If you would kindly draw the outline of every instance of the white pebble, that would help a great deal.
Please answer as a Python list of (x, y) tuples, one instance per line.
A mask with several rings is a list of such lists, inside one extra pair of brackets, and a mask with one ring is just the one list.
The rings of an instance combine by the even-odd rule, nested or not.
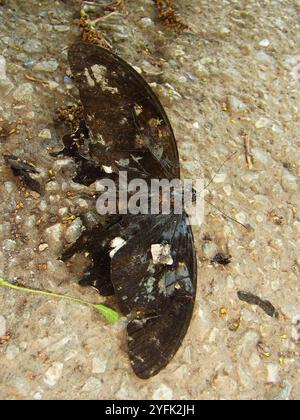
[(49, 248), (49, 245), (45, 243), (40, 245), (39, 246), (39, 252), (42, 252)]
[(227, 196), (230, 196), (232, 192), (232, 188), (231, 185), (227, 185), (223, 186), (223, 189)]
[(282, 178), (282, 185), (285, 191), (290, 192), (296, 192), (298, 189), (297, 178), (287, 170), (284, 170), (284, 172)]
[(148, 17), (145, 17), (141, 19), (141, 22), (144, 27), (148, 27), (153, 26), (154, 23), (152, 19)]
[(90, 394), (92, 393), (94, 394), (100, 391), (102, 384), (97, 378), (91, 377), (89, 377), (82, 389), (82, 391)]
[(263, 47), (269, 47), (270, 43), (271, 42), (267, 39), (262, 39), (259, 43), (260, 46)]
[(246, 222), (246, 215), (243, 213), (241, 212), (236, 215), (236, 220), (240, 223), (245, 224)]
[(33, 399), (38, 401), (42, 400), (43, 396), (42, 392), (37, 392), (33, 395)]
[(279, 368), (277, 365), (273, 364), (268, 364), (267, 368), (267, 372), (268, 374), (267, 379), (268, 383), (277, 383), (279, 380)]
[(48, 241), (53, 249), (57, 249), (58, 250), (62, 246), (63, 226), (60, 224), (56, 224), (46, 229), (45, 233)]
[(68, 228), (66, 231), (65, 236), (66, 239), (68, 243), (72, 243), (76, 241), (81, 235), (82, 231), (84, 230), (82, 221), (80, 218), (76, 218)]
[(13, 94), (13, 97), (16, 101), (21, 102), (31, 101), (34, 90), (33, 86), (29, 83), (23, 83), (17, 88)]
[(43, 199), (40, 203), (39, 208), (42, 212), (46, 211), (47, 209), (47, 202), (44, 200)]
[(107, 364), (107, 360), (102, 359), (95, 357), (92, 362), (92, 373), (95, 374), (101, 374), (105, 372), (106, 370)]
[(0, 56), (0, 80), (5, 80), (7, 79), (6, 72), (6, 61), (4, 57), (2, 56)]
[(164, 384), (162, 384), (154, 391), (153, 396), (153, 400), (172, 400), (173, 396), (173, 392), (171, 388)]
[(236, 97), (231, 95), (231, 96), (228, 97), (228, 106), (231, 112), (238, 112), (247, 110), (247, 105), (239, 99)]
[(34, 71), (45, 72), (52, 72), (56, 71), (59, 65), (57, 61), (53, 59), (53, 60), (46, 61), (42, 61), (36, 64), (33, 68)]
[(20, 352), (19, 348), (12, 344), (11, 344), (7, 347), (6, 354), (6, 358), (11, 361), (14, 360), (19, 353)]
[(0, 337), (1, 337), (5, 336), (6, 332), (6, 318), (5, 320), (4, 316), (0, 315)]
[(55, 362), (47, 371), (44, 377), (44, 383), (50, 387), (54, 387), (56, 385), (62, 374), (64, 364), (57, 362)]
[(215, 184), (216, 183), (224, 183), (227, 177), (227, 174), (225, 173), (218, 173), (220, 174), (216, 174), (213, 180)]
[(58, 215), (61, 217), (64, 217), (68, 215), (69, 211), (67, 207), (62, 207), (64, 208), (60, 208), (58, 211)]
[(51, 131), (48, 129), (43, 129), (43, 131), (42, 129), (38, 135), (39, 138), (46, 139), (50, 139), (52, 138)]
[(249, 360), (249, 364), (253, 370), (257, 369), (259, 367), (261, 363), (261, 359), (256, 352), (253, 352), (250, 357)]
[(271, 122), (270, 120), (264, 117), (262, 117), (258, 119), (255, 124), (256, 128), (260, 129), (261, 128), (265, 128), (269, 126)]

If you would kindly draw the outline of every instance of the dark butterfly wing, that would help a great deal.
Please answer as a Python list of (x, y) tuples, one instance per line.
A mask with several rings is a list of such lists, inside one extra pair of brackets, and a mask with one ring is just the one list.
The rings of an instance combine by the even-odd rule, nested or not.
[(85, 273), (79, 284), (83, 286), (91, 286), (97, 288), (102, 296), (110, 296), (114, 294), (114, 288), (111, 279), (111, 260), (109, 254), (110, 249), (109, 244), (112, 238), (116, 236), (113, 225), (109, 231), (100, 225), (90, 230), (85, 231), (77, 241), (63, 253), (60, 260), (66, 261), (77, 253), (89, 253), (92, 259), (92, 263)]
[[(131, 363), (136, 374), (142, 378), (148, 378), (159, 372), (173, 357), (185, 336), (192, 314), (196, 290), (197, 275), (196, 262), (192, 231), (188, 225), (187, 215), (128, 215), (113, 221), (105, 227), (99, 226), (91, 232), (85, 232), (82, 236), (63, 256), (64, 260), (78, 252), (89, 251), (94, 262), (82, 280), (82, 284), (96, 286), (102, 294), (115, 293), (121, 312), (129, 316), (128, 333), (128, 346)], [(157, 97), (141, 76), (128, 64), (107, 50), (82, 42), (72, 46), (69, 52), (69, 59), (75, 82), (79, 89), (90, 141), (89, 152), (92, 161), (99, 165), (100, 169), (104, 166), (111, 166), (115, 175), (120, 170), (127, 169), (130, 178), (138, 174), (146, 179), (161, 178), (175, 179), (180, 177), (178, 152), (173, 132), (168, 119)], [(169, 249), (165, 259), (157, 259), (154, 254), (154, 249)], [(79, 146), (70, 143), (69, 148), (76, 154)], [(80, 153), (76, 156), (79, 166), (83, 157)], [(79, 177), (83, 175), (85, 169), (83, 165)], [(116, 244), (116, 249), (112, 251), (112, 244)]]
[(103, 165), (110, 165), (123, 160), (129, 160), (130, 164), (153, 177), (179, 178), (179, 163), (177, 146), (169, 120), (159, 100), (147, 83), (133, 68), (120, 58), (109, 51), (87, 43), (81, 42), (73, 45), (69, 51), (69, 60), (75, 83), (79, 89), (85, 115), (85, 121), (90, 133), (92, 143), (91, 148), (91, 153)]
[[(196, 289), (197, 276), (196, 259), (192, 232), (187, 223), (187, 215), (179, 216), (153, 216), (141, 216), (135, 223), (140, 226), (141, 231), (133, 236), (129, 235), (127, 230), (123, 231), (123, 237), (128, 238), (125, 246), (119, 250), (112, 260), (112, 281), (121, 311), (126, 315), (130, 314), (133, 318), (128, 325), (128, 342), (129, 354), (133, 369), (140, 378), (146, 379), (154, 375), (167, 365), (178, 349), (187, 331), (193, 311)], [(155, 244), (164, 244), (168, 242), (171, 246), (173, 261), (173, 265), (154, 265), (151, 253), (151, 246)]]
[(89, 156), (84, 154), (85, 144), (88, 140), (89, 133), (87, 129), (84, 121), (81, 121), (80, 125), (77, 131), (73, 134), (67, 133), (63, 138), (63, 142), (64, 148), (58, 152), (53, 152), (49, 154), (53, 157), (56, 157), (62, 155), (72, 157), (76, 165), (76, 175), (73, 179), (74, 182), (89, 186), (97, 180), (105, 178), (106, 174), (102, 167)]
[(20, 177), (26, 186), (31, 190), (41, 194), (43, 193), (43, 189), (40, 183), (36, 179), (32, 178), (32, 174), (39, 174), (39, 171), (35, 169), (32, 165), (25, 161), (13, 155), (3, 155), (4, 158), (7, 165), (9, 165), (15, 175)]

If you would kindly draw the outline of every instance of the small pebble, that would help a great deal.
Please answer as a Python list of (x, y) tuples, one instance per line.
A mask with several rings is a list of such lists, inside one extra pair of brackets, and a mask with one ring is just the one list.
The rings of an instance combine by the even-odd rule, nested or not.
[(228, 99), (228, 107), (231, 112), (236, 113), (247, 110), (247, 105), (235, 96), (229, 96)]
[(47, 72), (51, 73), (56, 71), (59, 65), (57, 61), (53, 59), (52, 60), (46, 61), (42, 61), (34, 65), (33, 70), (37, 72)]
[(268, 118), (262, 117), (258, 119), (255, 124), (256, 128), (260, 129), (261, 128), (265, 128), (269, 126), (270, 126), (271, 122)]
[(263, 51), (258, 51), (256, 55), (257, 61), (258, 61), (262, 64), (267, 65), (272, 65), (274, 64), (274, 60), (273, 57), (267, 54)]
[(48, 242), (53, 249), (60, 249), (62, 245), (63, 230), (63, 226), (60, 224), (56, 224), (46, 229), (45, 234), (47, 238)]
[(218, 252), (218, 248), (216, 244), (214, 242), (210, 241), (207, 241), (203, 243), (202, 248), (203, 255), (206, 259), (211, 260)]
[(268, 154), (264, 151), (260, 149), (256, 148), (253, 148), (252, 150), (252, 154), (254, 158), (254, 162), (257, 163), (258, 161), (261, 165), (266, 166), (267, 166), (269, 162), (269, 158)]
[(101, 381), (94, 377), (89, 377), (91, 378), (88, 378), (85, 384), (82, 389), (82, 391), (87, 393), (89, 394), (93, 394), (93, 395), (97, 394), (100, 390), (102, 386), (102, 385)]
[(153, 400), (172, 400), (173, 396), (173, 392), (171, 388), (164, 384), (162, 384), (154, 391), (153, 396)]
[(46, 191), (51, 192), (57, 191), (59, 187), (59, 184), (58, 183), (54, 181), (51, 181), (47, 183), (45, 187)]
[(39, 138), (44, 139), (51, 139), (52, 137), (51, 131), (48, 129), (44, 129), (40, 131), (38, 135)]
[(28, 53), (42, 53), (44, 50), (45, 49), (42, 43), (39, 41), (33, 38), (34, 39), (27, 40), (23, 46), (23, 50)]
[(70, 31), (70, 27), (66, 25), (54, 25), (54, 29), (58, 32), (63, 33), (68, 32)]
[(45, 243), (38, 246), (40, 247), (38, 248), (39, 252), (42, 252), (49, 248), (49, 245)]
[(14, 86), (12, 82), (10, 80), (6, 79), (1, 79), (0, 77), (0, 93), (3, 94), (7, 94), (11, 92), (14, 88)]
[(31, 83), (23, 83), (17, 88), (13, 94), (13, 98), (17, 101), (20, 102), (24, 102), (28, 101), (29, 103), (32, 99), (32, 96), (34, 92), (34, 89)]
[(15, 249), (17, 245), (16, 241), (10, 239), (6, 239), (5, 241), (4, 239), (3, 246), (3, 250), (7, 251), (11, 251), (15, 250)]
[(216, 183), (224, 183), (226, 181), (227, 175), (226, 173), (219, 173), (218, 175), (217, 173), (213, 179), (213, 182)]
[(34, 63), (34, 61), (32, 60), (28, 60), (23, 63), (24, 67), (29, 68), (33, 67)]
[(47, 370), (47, 371), (44, 377), (44, 383), (50, 387), (54, 387), (56, 385), (60, 378), (62, 374), (64, 365), (62, 363), (56, 362)]
[(277, 400), (283, 400), (281, 401), (289, 400), (291, 393), (293, 389), (292, 385), (286, 380), (284, 381), (283, 382), (283, 388), (278, 397), (277, 396)]
[(278, 365), (272, 364), (268, 364), (267, 367), (267, 382), (270, 383), (275, 383), (279, 382), (279, 369)]
[(290, 192), (296, 192), (298, 189), (298, 185), (297, 178), (287, 170), (284, 170), (282, 178), (282, 185), (285, 191)]
[(7, 79), (6, 72), (6, 61), (4, 57), (2, 56), (0, 56), (0, 80), (5, 80)]
[(5, 336), (6, 332), (6, 320), (4, 316), (0, 315), (0, 338), (4, 336)]
[(65, 237), (68, 243), (72, 243), (76, 241), (80, 236), (83, 230), (83, 224), (81, 219), (80, 218), (76, 218), (73, 223), (70, 225), (65, 234)]
[(259, 46), (264, 47), (269, 47), (270, 45), (270, 41), (267, 39), (263, 39), (259, 42)]
[(95, 374), (101, 374), (105, 372), (107, 367), (107, 360), (102, 359), (100, 358), (94, 357), (92, 363), (92, 373)]
[(147, 27), (153, 26), (154, 24), (153, 20), (152, 19), (148, 17), (145, 17), (141, 19), (142, 26)]
[(64, 208), (61, 208), (58, 210), (58, 214), (60, 217), (64, 217), (68, 215), (69, 211), (70, 210), (66, 207), (62, 207)]
[(16, 188), (14, 183), (13, 183), (9, 181), (8, 181), (4, 183), (4, 186), (8, 194), (10, 194), (14, 192)]
[(11, 361), (15, 359), (18, 355), (20, 353), (20, 349), (16, 346), (12, 344), (9, 344), (6, 350), (5, 354), (7, 359)]
[(195, 72), (198, 77), (203, 78), (205, 77), (206, 78), (210, 76), (210, 72), (206, 66), (200, 62), (196, 62), (193, 67)]
[(237, 214), (235, 218), (236, 218), (236, 220), (240, 223), (245, 224), (247, 219), (246, 216), (246, 214), (245, 214), (241, 212)]

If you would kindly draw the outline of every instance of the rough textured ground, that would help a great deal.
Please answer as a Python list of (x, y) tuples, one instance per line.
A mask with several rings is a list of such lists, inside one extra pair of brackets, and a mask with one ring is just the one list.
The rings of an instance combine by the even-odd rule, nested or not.
[[(199, 289), (193, 320), (185, 341), (174, 359), (162, 373), (148, 381), (138, 380), (131, 371), (125, 351), (125, 331), (122, 323), (112, 327), (88, 308), (0, 289), (0, 397), (7, 399), (106, 399), (225, 399), (300, 399), (300, 350), (299, 215), (300, 131), (299, 105), (300, 101), (300, 0), (177, 1), (182, 18), (190, 27), (190, 33), (179, 36), (158, 24), (153, 3), (149, 0), (128, 0), (123, 15), (112, 15), (103, 22), (108, 38), (122, 57), (140, 69), (160, 97), (172, 122), (178, 142), (184, 175), (198, 177), (204, 175), (208, 182), (228, 156), (237, 152), (222, 168), (210, 186), (207, 198), (228, 215), (252, 226), (250, 233), (207, 204), (205, 225), (194, 230), (199, 259)], [(0, 95), (0, 126), (18, 129), (9, 138), (0, 140), (1, 153), (13, 153), (33, 161), (42, 172), (41, 179), (46, 186), (46, 193), (41, 197), (24, 190), (0, 158), (1, 183), (0, 188), (0, 275), (7, 279), (17, 279), (25, 284), (80, 296), (95, 302), (103, 301), (94, 291), (80, 288), (77, 283), (84, 260), (79, 260), (68, 267), (56, 260), (62, 248), (75, 239), (81, 228), (80, 219), (68, 220), (69, 216), (88, 213), (84, 219), (92, 223), (94, 206), (70, 180), (72, 166), (65, 162), (56, 163), (47, 153), (50, 148), (59, 149), (63, 127), (54, 123), (55, 109), (73, 100), (76, 91), (67, 77), (67, 47), (79, 37), (78, 18), (81, 1), (0, 1)], [(272, 302), (279, 312), (279, 319), (271, 319), (260, 309), (238, 300), (237, 290), (246, 290)], [(232, 255), (232, 263), (226, 267), (212, 265), (209, 260), (219, 250)], [(245, 160), (244, 136), (250, 139), (253, 156), (253, 166), (250, 170)], [(44, 84), (26, 79), (26, 75), (44, 80)]]

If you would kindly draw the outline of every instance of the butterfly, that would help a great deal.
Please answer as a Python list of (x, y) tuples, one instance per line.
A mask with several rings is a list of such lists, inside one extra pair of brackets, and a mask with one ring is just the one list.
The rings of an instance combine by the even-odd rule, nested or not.
[[(109, 216), (103, 223), (85, 231), (77, 241), (63, 253), (62, 260), (66, 261), (77, 253), (88, 252), (91, 256), (92, 263), (80, 281), (83, 286), (95, 286), (103, 296), (114, 295), (121, 313), (127, 316), (127, 338), (129, 359), (136, 375), (144, 380), (154, 376), (168, 364), (179, 348), (190, 324), (195, 301), (197, 280), (197, 268), (193, 234), (185, 211), (178, 215), (171, 210), (170, 214), (118, 214)], [(140, 178), (150, 183), (152, 179), (165, 179), (170, 180), (180, 178), (180, 167), (178, 151), (172, 127), (161, 103), (146, 81), (128, 64), (112, 52), (92, 44), (78, 42), (69, 48), (69, 61), (74, 82), (78, 89), (83, 109), (82, 121), (77, 132), (64, 138), (64, 153), (73, 156), (77, 165), (76, 181), (88, 185), (104, 176), (116, 180), (119, 172), (123, 170), (127, 171), (129, 179)], [(88, 143), (88, 154), (81, 153), (83, 143)]]

